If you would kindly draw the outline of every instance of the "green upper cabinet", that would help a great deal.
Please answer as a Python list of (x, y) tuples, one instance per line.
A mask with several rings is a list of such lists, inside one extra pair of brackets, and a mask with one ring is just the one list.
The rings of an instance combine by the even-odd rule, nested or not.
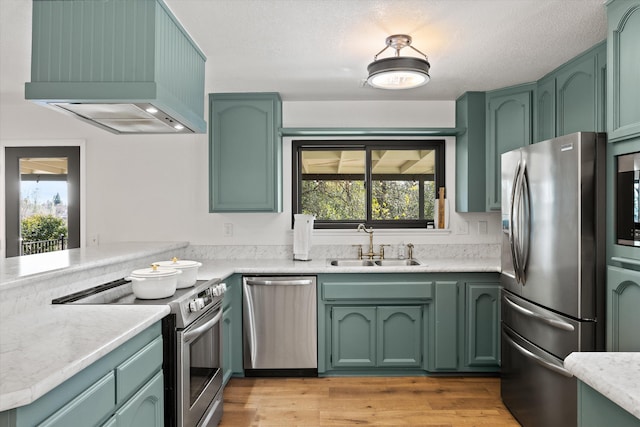
[(532, 100), (535, 84), (526, 84), (518, 86), (486, 93), (487, 112), (486, 117), (486, 156), (487, 179), (486, 186), (487, 210), (499, 210), (501, 206), (501, 154), (531, 144), (532, 140)]
[(603, 42), (566, 64), (555, 73), (556, 79), (556, 116), (557, 136), (559, 136), (581, 131), (604, 131), (604, 98), (606, 51), (606, 44)]
[(612, 0), (607, 3), (608, 29), (607, 62), (609, 64), (607, 76), (607, 111), (607, 128), (609, 141), (615, 141), (640, 136), (640, 72), (640, 10), (640, 0)]
[(606, 43), (602, 42), (563, 65), (537, 82), (534, 115), (535, 119), (534, 134), (534, 141), (537, 142), (559, 136), (581, 131), (605, 131), (605, 104), (604, 100), (606, 67)]
[(485, 92), (467, 92), (456, 100), (456, 127), (465, 128), (464, 132), (456, 138), (456, 203), (455, 208), (457, 212), (482, 212), (486, 211), (485, 186), (486, 167), (485, 128)]
[(537, 82), (536, 98), (536, 102), (534, 110), (535, 121), (534, 134), (534, 142), (550, 139), (556, 136), (556, 81), (555, 76), (550, 76), (542, 79)]
[(210, 212), (282, 212), (282, 146), (279, 131), (282, 125), (281, 100), (277, 93), (216, 93), (209, 96), (210, 132)]

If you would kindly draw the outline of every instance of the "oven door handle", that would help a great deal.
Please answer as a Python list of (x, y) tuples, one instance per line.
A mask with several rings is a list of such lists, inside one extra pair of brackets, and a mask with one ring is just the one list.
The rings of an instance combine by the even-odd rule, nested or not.
[(218, 322), (219, 322), (222, 316), (222, 310), (218, 310), (218, 312), (213, 318), (202, 325), (192, 330), (185, 333), (183, 337), (183, 340), (185, 344), (190, 342), (194, 340), (204, 333), (205, 331), (209, 329)]
[(514, 348), (526, 357), (531, 359), (546, 368), (559, 374), (570, 378), (574, 375), (563, 367), (564, 366), (559, 366), (546, 360), (523, 347), (517, 343), (503, 330), (502, 335), (503, 339)]

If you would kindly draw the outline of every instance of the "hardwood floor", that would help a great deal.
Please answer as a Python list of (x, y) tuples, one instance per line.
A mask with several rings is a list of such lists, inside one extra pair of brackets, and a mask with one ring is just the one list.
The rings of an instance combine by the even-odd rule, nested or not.
[(329, 378), (272, 378), (233, 378), (224, 390), (224, 414), (220, 427), (246, 427), (269, 426), (296, 427), (370, 425), (383, 426), (435, 426), (444, 427), (467, 426), (518, 427), (518, 423), (501, 402), (499, 378), (473, 377), (458, 378), (442, 377), (333, 377)]

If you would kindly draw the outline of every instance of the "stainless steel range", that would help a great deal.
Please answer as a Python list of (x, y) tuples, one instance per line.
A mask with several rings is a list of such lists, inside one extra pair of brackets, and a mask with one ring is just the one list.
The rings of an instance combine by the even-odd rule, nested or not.
[(170, 298), (151, 300), (137, 299), (133, 294), (131, 283), (123, 278), (87, 290), (62, 297), (51, 302), (55, 304), (105, 304), (168, 305), (172, 313), (163, 319), (162, 323), (164, 347), (165, 427), (213, 427), (218, 425), (223, 414), (222, 357), (222, 299), (227, 286), (218, 279), (206, 281), (197, 281), (194, 287), (179, 289)]

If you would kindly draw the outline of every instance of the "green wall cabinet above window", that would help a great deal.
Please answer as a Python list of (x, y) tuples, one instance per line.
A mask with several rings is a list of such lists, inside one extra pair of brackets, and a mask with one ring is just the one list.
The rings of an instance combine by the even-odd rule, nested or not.
[(210, 133), (209, 133), (210, 208), (210, 212), (282, 212), (282, 147), (281, 138), (278, 132), (282, 125), (281, 100), (277, 93), (216, 93), (209, 96)]
[(608, 30), (607, 63), (609, 64), (607, 76), (607, 111), (607, 128), (609, 141), (616, 141), (640, 136), (640, 72), (640, 10), (640, 0), (612, 0), (607, 3)]

